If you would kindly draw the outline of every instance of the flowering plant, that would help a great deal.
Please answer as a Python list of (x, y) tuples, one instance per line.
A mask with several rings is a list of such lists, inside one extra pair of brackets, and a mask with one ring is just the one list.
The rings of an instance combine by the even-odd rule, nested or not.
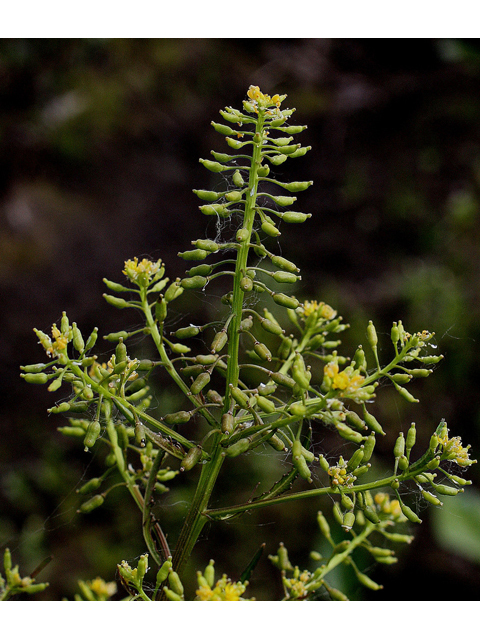
[[(416, 442), (416, 424), (395, 438), (392, 473), (380, 479), (372, 466), (376, 441), (386, 432), (371, 410), (381, 382), (390, 383), (406, 402), (419, 402), (406, 387), (412, 379), (428, 377), (442, 356), (432, 354), (433, 332), (408, 333), (401, 322), (393, 322), (390, 337), (394, 356), (387, 364), (380, 363), (377, 332), (371, 321), (366, 328), (367, 351), (360, 345), (351, 358), (339, 354), (340, 334), (348, 328), (336, 311), (324, 301), (300, 301), (284, 288), (301, 280), (298, 266), (270, 249), (271, 241), (281, 235), (278, 223), (297, 224), (306, 222), (311, 215), (292, 210), (298, 194), (312, 186), (310, 181), (282, 182), (271, 176), (277, 166), (310, 150), (293, 141), (306, 127), (287, 124), (295, 109), (281, 108), (286, 95), (270, 96), (251, 86), (241, 111), (227, 106), (220, 114), (228, 124), (211, 123), (216, 131), (225, 136), (230, 153), (212, 151), (213, 159), (199, 160), (207, 170), (224, 177), (223, 190), (195, 190), (203, 214), (217, 220), (218, 237), (193, 240), (193, 248), (179, 254), (191, 265), (184, 278), (168, 279), (163, 262), (136, 258), (125, 261), (123, 284), (105, 280), (107, 302), (119, 309), (136, 309), (145, 320), (141, 329), (117, 331), (104, 337), (117, 346), (106, 362), (93, 354), (98, 332), (96, 328), (85, 341), (79, 327), (63, 313), (59, 328), (54, 324), (50, 335), (34, 329), (49, 362), (22, 366), (25, 382), (48, 385), (49, 393), (68, 385), (71, 399), (53, 404), (50, 414), (74, 414), (58, 431), (81, 440), (86, 451), (100, 446), (106, 450), (106, 473), (85, 483), (78, 492), (88, 498), (78, 506), (82, 515), (102, 506), (110, 489), (123, 483), (142, 515), (142, 530), (146, 551), (134, 568), (127, 561), (118, 562), (118, 574), (130, 600), (243, 600), (251, 575), (262, 554), (262, 547), (236, 582), (224, 575), (216, 581), (213, 559), (197, 577), (197, 586), (183, 585), (184, 568), (205, 525), (271, 506), (328, 495), (332, 498), (334, 519), (345, 537), (337, 541), (323, 512), (315, 513), (319, 529), (332, 550), (327, 558), (314, 549), (310, 557), (320, 565), (314, 570), (293, 566), (283, 543), (269, 559), (279, 570), (285, 600), (307, 600), (323, 596), (343, 600), (348, 598), (329, 583), (329, 574), (342, 563), (350, 567), (360, 584), (375, 591), (381, 587), (359, 569), (353, 555), (361, 548), (379, 563), (392, 564), (396, 559), (390, 543), (410, 543), (412, 536), (395, 530), (398, 524), (422, 521), (402, 497), (404, 487), (412, 484), (427, 502), (441, 506), (440, 495), (457, 495), (469, 481), (451, 472), (454, 464), (462, 470), (475, 462), (458, 437), (451, 437), (443, 419), (420, 458), (411, 454)], [(231, 472), (235, 459), (259, 448), (288, 460), (291, 467), (268, 490), (244, 503), (212, 508), (210, 498), (223, 472)], [(175, 300), (192, 290), (205, 295), (211, 282), (221, 277), (230, 283), (222, 299), (225, 310), (218, 322), (175, 327)], [(196, 488), (173, 552), (153, 508), (180, 477), (187, 475)], [(162, 369), (185, 397), (189, 408), (154, 416), (148, 381), (154, 370)], [(312, 430), (332, 430), (347, 446), (348, 454), (337, 457), (312, 445)], [(115, 585), (98, 579), (81, 583), (77, 599), (104, 600), (115, 594)], [(156, 360), (141, 360), (130, 354), (129, 339), (142, 332), (154, 342)], [(4, 600), (18, 590), (32, 591), (32, 583), (19, 582), (6, 554), (4, 582), (0, 584)], [(193, 424), (201, 438), (192, 438)]]

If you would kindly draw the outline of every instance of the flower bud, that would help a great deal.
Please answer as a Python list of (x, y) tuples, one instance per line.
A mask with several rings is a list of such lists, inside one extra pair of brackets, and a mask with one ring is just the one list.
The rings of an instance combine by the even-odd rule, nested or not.
[(403, 455), (404, 455), (405, 445), (405, 439), (403, 433), (400, 433), (396, 441), (393, 452), (396, 459)]

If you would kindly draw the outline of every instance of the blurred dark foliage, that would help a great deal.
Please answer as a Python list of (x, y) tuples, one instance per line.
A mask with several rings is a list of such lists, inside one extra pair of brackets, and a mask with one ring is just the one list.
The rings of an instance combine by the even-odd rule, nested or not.
[[(302, 267), (303, 279), (296, 295), (328, 301), (352, 324), (344, 343), (347, 355), (364, 341), (367, 320), (374, 320), (388, 358), (390, 322), (401, 318), (408, 331), (434, 330), (445, 360), (431, 378), (411, 384), (422, 404), (409, 406), (387, 387), (379, 393), (377, 414), (389, 433), (377, 446), (380, 469), (391, 467), (394, 438), (414, 420), (423, 446), (441, 418), (473, 448), (473, 457), (479, 457), (480, 221), (480, 44), (476, 41), (449, 40), (199, 39), (13, 39), (0, 41), (0, 249), (2, 397), (0, 427), (0, 547), (8, 544), (25, 575), (51, 553), (55, 558), (37, 579), (52, 582), (42, 599), (72, 598), (78, 579), (114, 578), (116, 563), (145, 551), (139, 535), (140, 516), (121, 490), (110, 493), (104, 508), (85, 517), (77, 516), (76, 486), (102, 469), (97, 458), (55, 431), (64, 422), (45, 413), (57, 398), (19, 379), (19, 365), (44, 359), (31, 327), (48, 330), (65, 309), (87, 335), (96, 324), (101, 335), (134, 325), (139, 319), (104, 304), (102, 277), (118, 280), (125, 258), (163, 258), (170, 278), (184, 273), (185, 263), (176, 256), (215, 223), (200, 214), (191, 188), (208, 188), (214, 179), (197, 161), (212, 149), (225, 150), (222, 138), (208, 125), (225, 105), (240, 106), (250, 83), (269, 93), (288, 93), (285, 105), (297, 107), (291, 122), (309, 125), (300, 140), (314, 148), (308, 155), (278, 168), (278, 178), (313, 180), (315, 185), (298, 199), (300, 210), (315, 214), (305, 225), (282, 227), (282, 252)], [(372, 595), (353, 585), (353, 597), (395, 600), (477, 599), (480, 587), (480, 552), (477, 532), (453, 551), (438, 533), (434, 508), (420, 512), (425, 524), (415, 529), (416, 541), (401, 553), (398, 566), (374, 569), (372, 576), (386, 587)], [(307, 567), (311, 544), (320, 545), (314, 513), (330, 506), (306, 501), (210, 527), (199, 544), (191, 571), (206, 565), (213, 547), (218, 569), (236, 578), (263, 541), (272, 554), (281, 540), (288, 546), (293, 562)], [(259, 599), (274, 599), (280, 592), (278, 576), (264, 559), (251, 583)], [(254, 457), (221, 487), (234, 503), (249, 496), (241, 481), (248, 487), (258, 458)], [(220, 307), (217, 298), (181, 297), (178, 314), (191, 312), (210, 321)], [(167, 528), (178, 526), (189, 494), (183, 487), (159, 508)], [(323, 432), (313, 432), (318, 451), (334, 445)], [(174, 403), (177, 397), (159, 389), (160, 402)], [(479, 518), (478, 498), (472, 502), (472, 519)], [(474, 467), (468, 473), (478, 488), (479, 471)], [(264, 477), (276, 478), (279, 471), (264, 467)], [(148, 347), (141, 342), (134, 348), (148, 356)]]

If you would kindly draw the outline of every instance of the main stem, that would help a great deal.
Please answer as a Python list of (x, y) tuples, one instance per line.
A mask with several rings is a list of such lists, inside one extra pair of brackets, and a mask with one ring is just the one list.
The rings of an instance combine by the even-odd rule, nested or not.
[[(248, 232), (248, 238), (242, 243), (237, 251), (236, 264), (233, 286), (232, 312), (233, 316), (228, 329), (229, 338), (225, 393), (224, 412), (228, 411), (230, 406), (230, 384), (237, 387), (239, 378), (239, 330), (242, 316), (244, 293), (240, 285), (241, 279), (245, 274), (247, 267), (250, 241), (253, 227), (258, 184), (258, 170), (261, 163), (261, 152), (263, 137), (264, 116), (260, 112), (256, 125), (256, 132), (259, 142), (254, 142), (245, 207), (244, 221), (243, 226)], [(208, 518), (204, 515), (224, 459), (220, 443), (224, 435), (220, 433), (212, 438), (211, 460), (203, 465), (200, 477), (192, 503), (179, 536), (173, 558), (173, 565), (176, 571), (180, 573), (191, 554), (198, 538)]]

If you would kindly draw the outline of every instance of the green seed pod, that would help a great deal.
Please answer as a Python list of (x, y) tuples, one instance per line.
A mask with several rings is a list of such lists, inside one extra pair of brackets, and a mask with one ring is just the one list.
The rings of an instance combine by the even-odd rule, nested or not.
[(365, 422), (358, 416), (358, 414), (352, 411), (348, 411), (345, 415), (346, 423), (357, 430), (365, 430), (366, 428)]
[(96, 490), (99, 489), (102, 483), (102, 479), (100, 478), (93, 478), (87, 482), (78, 489), (75, 492), (84, 495)]
[(317, 514), (317, 522), (319, 526), (321, 532), (327, 540), (330, 540), (331, 536), (330, 531), (330, 527), (328, 522), (324, 515), (323, 515), (322, 511), (318, 511)]
[(263, 343), (257, 342), (254, 345), (254, 350), (257, 355), (263, 360), (267, 361), (271, 361), (272, 357), (272, 355), (269, 349)]
[(178, 412), (167, 414), (163, 417), (163, 421), (170, 425), (184, 424), (190, 421), (191, 417), (191, 413), (187, 411), (178, 411)]
[(74, 321), (72, 324), (73, 345), (77, 352), (82, 353), (85, 349), (85, 344), (81, 332), (78, 328), (76, 323)]
[(208, 281), (208, 278), (198, 275), (191, 277), (181, 279), (181, 286), (185, 289), (203, 289), (206, 285)]
[(85, 347), (85, 351), (88, 351), (93, 348), (96, 343), (98, 336), (98, 329), (99, 328), (95, 327), (87, 340)]
[(287, 450), (283, 441), (275, 434), (273, 434), (267, 441), (266, 439), (267, 444), (271, 445), (276, 451), (283, 451), (283, 452)]
[(70, 426), (67, 426), (63, 427), (58, 427), (57, 430), (61, 433), (65, 435), (76, 437), (82, 437), (82, 439), (85, 435), (85, 430), (80, 427)]
[(420, 524), (422, 521), (413, 510), (402, 502), (400, 502), (400, 505), (402, 512), (407, 519), (414, 523), (416, 523)]
[(125, 331), (121, 331), (119, 332), (111, 333), (105, 336), (104, 335), (104, 339), (109, 341), (112, 342), (116, 342), (121, 338), (125, 340), (129, 337), (129, 334)]
[(269, 375), (274, 382), (288, 388), (293, 388), (295, 385), (295, 380), (288, 376), (279, 372), (271, 372)]
[(276, 406), (273, 401), (267, 398), (260, 395), (258, 395), (256, 399), (257, 405), (260, 410), (265, 412), (266, 413), (272, 413), (276, 410)]
[(251, 442), (249, 438), (242, 438), (232, 445), (229, 446), (225, 451), (225, 455), (229, 457), (235, 457), (244, 453), (250, 448)]
[(225, 125), (216, 123), (212, 121), (211, 124), (215, 131), (223, 135), (233, 135), (237, 133), (236, 131), (229, 127)]
[(415, 423), (412, 423), (407, 433), (406, 442), (406, 448), (407, 456), (409, 456), (411, 450), (415, 444), (416, 440), (416, 430)]
[(326, 584), (328, 583), (323, 582), (323, 585), (327, 591), (332, 600), (337, 601), (347, 601), (349, 600), (347, 596), (342, 592), (338, 589), (329, 585)]
[(341, 499), (341, 506), (345, 509), (349, 510), (353, 510), (354, 506), (354, 503), (352, 499), (346, 494), (342, 494)]
[(194, 249), (186, 251), (180, 252), (176, 255), (186, 260), (204, 260), (208, 254), (206, 250), (200, 249)]
[(409, 468), (409, 463), (408, 459), (405, 455), (401, 455), (398, 462), (398, 466), (400, 470), (405, 471)]
[(250, 278), (245, 276), (240, 281), (240, 287), (243, 291), (248, 292), (252, 291), (253, 287), (253, 282)]
[(140, 556), (137, 566), (137, 571), (136, 576), (137, 580), (141, 582), (143, 579), (149, 568), (148, 565), (148, 554), (145, 554)]
[(362, 443), (365, 438), (352, 429), (346, 426), (340, 424), (336, 424), (335, 426), (340, 436), (345, 439), (354, 442), (358, 444)]
[(459, 492), (463, 492), (463, 489), (459, 489), (454, 487), (449, 486), (440, 484), (436, 484), (438, 485), (435, 485), (435, 490), (441, 495), (450, 496), (454, 496), (458, 494)]
[(194, 267), (190, 269), (187, 273), (188, 276), (193, 277), (198, 275), (201, 276), (206, 276), (210, 275), (213, 270), (213, 265), (203, 264)]
[(184, 588), (179, 576), (177, 572), (171, 570), (168, 575), (168, 579), (171, 589), (178, 595), (182, 596), (184, 592)]
[(278, 229), (273, 223), (266, 221), (262, 223), (261, 227), (262, 231), (271, 237), (276, 237), (280, 235), (281, 235), (279, 230)]
[(298, 456), (293, 456), (292, 461), (300, 476), (301, 477), (306, 480), (310, 483), (312, 482), (311, 473), (306, 461), (305, 457), (302, 455), (296, 455)]
[(293, 310), (297, 308), (301, 305), (298, 300), (294, 296), (290, 297), (282, 293), (275, 293), (273, 297), (274, 302), (279, 305)]
[[(50, 366), (50, 364), (39, 363), (37, 364), (22, 366), (20, 366), (20, 369), (26, 373), (37, 373), (41, 372), (45, 369)], [(23, 378), (22, 374), (20, 374)]]
[(211, 253), (214, 252), (218, 251), (219, 247), (219, 246), (215, 241), (208, 239), (199, 239), (194, 242), (194, 243), (197, 249), (199, 250), (203, 250)]
[(196, 356), (195, 361), (200, 364), (203, 365), (208, 365), (206, 366), (213, 364), (218, 360), (218, 356), (213, 354), (200, 354)]
[(193, 193), (194, 193), (201, 199), (205, 201), (209, 201), (212, 202), (220, 198), (222, 194), (217, 192), (204, 190), (199, 190), (193, 189)]
[(236, 170), (233, 175), (232, 178), (233, 183), (236, 187), (240, 188), (244, 186), (244, 181), (242, 176), (239, 170)]
[(231, 395), (236, 402), (238, 403), (241, 408), (248, 409), (250, 405), (249, 404), (249, 399), (248, 395), (238, 388), (230, 384), (229, 386)]
[(367, 588), (375, 591), (378, 590), (383, 589), (383, 586), (378, 584), (365, 574), (361, 572), (357, 569), (355, 572), (357, 578), (360, 583)]
[(101, 506), (104, 502), (104, 496), (100, 494), (97, 494), (82, 504), (77, 511), (77, 513), (88, 513), (97, 508)]
[(125, 426), (121, 423), (120, 423), (116, 425), (116, 427), (119, 447), (123, 450), (126, 450), (129, 444), (129, 437), (128, 432)]
[(363, 457), (362, 461), (365, 463), (370, 460), (373, 453), (376, 442), (374, 433), (371, 433), (364, 442)]
[(157, 587), (164, 582), (167, 578), (172, 567), (172, 560), (170, 556), (161, 566), (157, 573), (156, 580), (156, 585)]
[(222, 350), (228, 340), (227, 330), (223, 329), (215, 335), (213, 340), (211, 344), (211, 349), (212, 353), (216, 353)]
[(441, 457), (437, 456), (431, 460), (427, 463), (427, 467), (429, 470), (433, 470), (437, 469), (440, 464), (440, 458)]
[(229, 202), (238, 202), (242, 200), (242, 192), (238, 191), (229, 191), (225, 196), (226, 200)]
[(210, 560), (209, 564), (207, 566), (204, 571), (203, 575), (205, 579), (209, 587), (213, 588), (213, 587), (215, 583), (215, 577), (214, 560)]
[(115, 350), (115, 359), (117, 364), (122, 363), (126, 363), (127, 361), (127, 350), (122, 338), (120, 338), (119, 342)]
[(218, 173), (227, 170), (232, 169), (229, 167), (216, 162), (205, 159), (199, 159), (199, 161), (206, 169), (215, 173)]
[(274, 335), (281, 335), (285, 332), (284, 331), (280, 325), (275, 321), (270, 320), (265, 318), (265, 319), (260, 320), (262, 328), (268, 332)]
[(200, 373), (192, 384), (190, 388), (191, 394), (195, 395), (199, 394), (202, 389), (210, 382), (210, 375), (207, 371), (202, 373)]
[(227, 412), (222, 415), (221, 426), (222, 431), (227, 434), (232, 433), (234, 429), (234, 419), (232, 414)]
[(183, 601), (183, 597), (171, 589), (167, 588), (169, 587), (163, 586), (163, 590), (168, 600), (173, 601)]
[(44, 384), (49, 381), (49, 376), (44, 373), (27, 373), (19, 375), (24, 378), (25, 382), (33, 384)]
[(87, 430), (85, 435), (84, 444), (86, 449), (93, 447), (93, 446), (100, 435), (101, 430), (101, 426), (99, 421), (96, 420), (91, 422)]
[(202, 454), (202, 448), (199, 444), (189, 449), (189, 450), (184, 458), (182, 459), (180, 469), (181, 472), (190, 470), (201, 460)]
[(382, 535), (392, 542), (394, 542), (410, 544), (414, 538), (414, 536), (404, 534), (394, 533), (387, 532), (382, 530)]
[(392, 328), (391, 331), (391, 340), (394, 345), (395, 345), (399, 342), (400, 338), (400, 333), (396, 322), (393, 322)]
[(111, 305), (118, 309), (122, 309), (132, 306), (126, 300), (107, 294), (103, 294), (104, 299)]
[(440, 356), (431, 356), (417, 357), (417, 361), (418, 360), (427, 365), (436, 364), (440, 362), (444, 357), (443, 355), (438, 355)]
[(370, 506), (366, 505), (363, 510), (363, 512), (366, 518), (371, 522), (375, 524), (379, 524), (380, 520), (375, 510)]
[(301, 277), (290, 272), (282, 271), (276, 271), (271, 274), (275, 281), (279, 283), (285, 283), (289, 284), (294, 283)]
[(286, 259), (281, 256), (276, 256), (271, 256), (271, 261), (273, 265), (279, 268), (292, 273), (296, 273), (301, 270), (292, 262)]
[(140, 445), (140, 447), (144, 448), (146, 444), (145, 437), (145, 426), (139, 421), (137, 421), (135, 425), (134, 431), (136, 443)]
[(191, 325), (189, 327), (185, 327), (177, 330), (174, 334), (176, 338), (180, 339), (184, 339), (193, 337), (197, 336), (200, 332), (200, 327)]
[(355, 514), (353, 511), (350, 511), (346, 512), (343, 518), (342, 528), (346, 531), (349, 531), (353, 526), (355, 522), (356, 516), (355, 518)]
[(328, 471), (330, 467), (327, 460), (326, 459), (323, 455), (320, 455), (319, 458), (319, 464), (323, 471), (328, 472)]
[(249, 239), (250, 235), (249, 231), (245, 228), (242, 228), (238, 230), (236, 234), (236, 238), (237, 242), (241, 243), (245, 242)]
[(381, 435), (386, 435), (377, 419), (366, 410), (365, 404), (363, 404), (363, 414), (364, 420), (367, 426), (373, 431)]
[(284, 222), (291, 223), (302, 223), (312, 216), (312, 214), (307, 214), (299, 212), (287, 211), (280, 217)]
[(433, 370), (429, 369), (411, 369), (409, 372), (412, 377), (417, 378), (424, 378), (428, 377), (432, 372), (433, 374)]
[(182, 368), (180, 371), (185, 377), (193, 376), (197, 375), (203, 371), (203, 367), (199, 365), (193, 365)]
[(396, 459), (403, 455), (404, 455), (405, 447), (405, 439), (403, 433), (400, 433), (397, 439), (393, 450), (394, 456)]
[(421, 490), (422, 496), (430, 503), (436, 506), (443, 506), (443, 503), (435, 496), (431, 493), (425, 490)]
[(398, 385), (394, 383), (396, 389), (401, 396), (406, 400), (410, 402), (415, 403), (419, 402), (420, 401), (416, 398), (408, 391), (403, 387), (399, 386)]
[(253, 318), (252, 316), (248, 316), (248, 317), (243, 319), (240, 324), (239, 329), (242, 332), (251, 330), (253, 326)]
[(279, 186), (281, 186), (286, 189), (290, 192), (297, 192), (305, 190), (314, 183), (312, 182), (314, 181), (308, 181), (306, 182), (300, 182), (282, 183), (278, 182)]
[(391, 380), (392, 380), (397, 383), (402, 385), (407, 383), (411, 380), (412, 376), (411, 375), (398, 373), (391, 376), (390, 375)]
[(358, 449), (357, 449), (350, 459), (347, 464), (347, 471), (354, 471), (363, 462), (364, 456), (364, 447), (363, 445)]
[(58, 405), (49, 409), (49, 413), (54, 413), (54, 414), (66, 412), (71, 410), (71, 404), (68, 402), (63, 402)]
[(181, 285), (179, 280), (172, 283), (168, 288), (165, 293), (165, 300), (167, 304), (173, 301), (183, 293), (183, 289)]

